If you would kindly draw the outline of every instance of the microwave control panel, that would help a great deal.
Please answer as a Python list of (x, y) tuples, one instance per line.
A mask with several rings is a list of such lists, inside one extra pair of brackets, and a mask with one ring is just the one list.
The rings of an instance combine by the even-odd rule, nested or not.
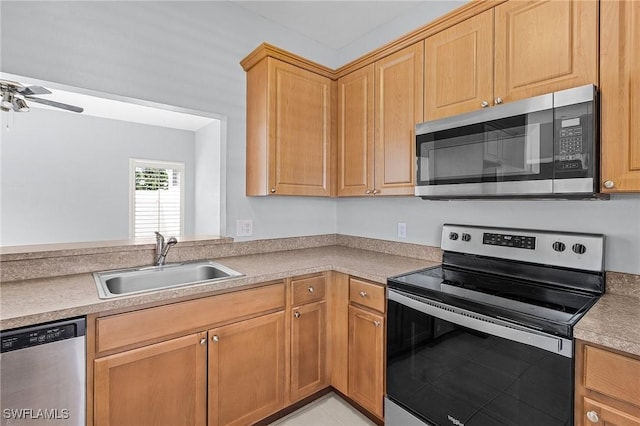
[(554, 119), (555, 123), (555, 170), (560, 173), (567, 174), (577, 173), (576, 177), (583, 176), (585, 172), (589, 172), (591, 166), (591, 162), (594, 144), (594, 116), (592, 111), (593, 105), (592, 101), (585, 103), (561, 107), (554, 111), (555, 115)]

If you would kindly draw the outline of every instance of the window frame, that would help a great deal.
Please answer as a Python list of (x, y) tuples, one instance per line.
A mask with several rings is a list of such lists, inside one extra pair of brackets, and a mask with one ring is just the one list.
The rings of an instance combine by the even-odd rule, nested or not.
[(183, 236), (185, 228), (185, 198), (186, 186), (185, 182), (186, 178), (185, 162), (175, 162), (160, 160), (155, 160), (134, 158), (130, 158), (129, 165), (129, 190), (130, 194), (129, 207), (129, 239), (136, 239), (135, 234), (135, 203), (136, 195), (135, 172), (136, 168), (153, 168), (174, 169), (178, 170), (180, 174), (180, 230), (179, 235), (166, 235), (166, 237), (172, 236), (177, 237)]

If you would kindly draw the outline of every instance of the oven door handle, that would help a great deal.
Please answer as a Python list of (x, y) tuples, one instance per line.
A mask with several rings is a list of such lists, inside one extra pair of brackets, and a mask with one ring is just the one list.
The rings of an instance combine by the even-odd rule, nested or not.
[(490, 317), (417, 296), (406, 293), (393, 289), (388, 289), (388, 299), (410, 308), (443, 320), (471, 329), (535, 347), (573, 359), (573, 345), (571, 340), (555, 336), (530, 329), (502, 320)]

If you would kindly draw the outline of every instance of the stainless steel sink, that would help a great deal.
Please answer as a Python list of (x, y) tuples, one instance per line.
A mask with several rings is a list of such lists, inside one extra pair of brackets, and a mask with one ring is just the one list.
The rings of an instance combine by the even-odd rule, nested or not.
[(93, 274), (100, 298), (108, 298), (190, 285), (219, 281), (241, 276), (242, 274), (223, 265), (212, 261), (199, 261), (197, 262), (166, 264), (166, 265), (98, 272)]

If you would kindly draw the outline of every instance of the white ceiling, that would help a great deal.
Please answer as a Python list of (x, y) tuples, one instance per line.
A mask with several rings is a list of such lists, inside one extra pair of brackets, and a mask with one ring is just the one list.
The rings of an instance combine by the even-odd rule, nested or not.
[(336, 1), (278, 1), (264, 0), (262, 1), (234, 1), (235, 4), (282, 26), (306, 36), (332, 49), (339, 49), (351, 43), (385, 23), (390, 21), (425, 1)]

